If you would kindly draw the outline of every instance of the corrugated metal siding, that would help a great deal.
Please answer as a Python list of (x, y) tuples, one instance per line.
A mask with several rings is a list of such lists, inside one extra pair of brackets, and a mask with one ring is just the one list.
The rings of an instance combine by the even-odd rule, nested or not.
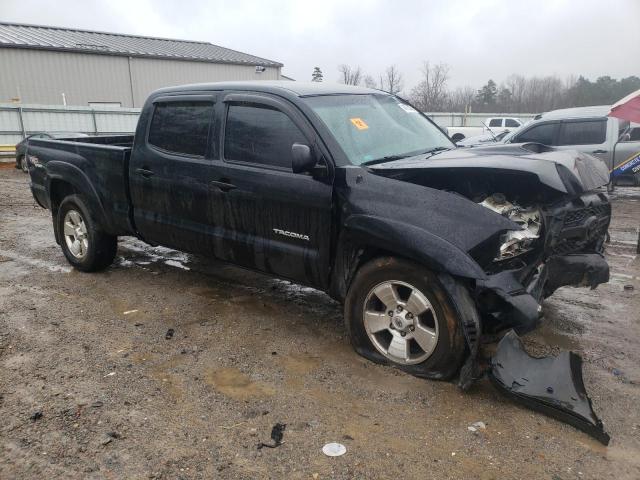
[(0, 48), (0, 63), (2, 70), (0, 77), (0, 102), (8, 102), (15, 98), (20, 98), (21, 103), (63, 105), (62, 92), (66, 97), (67, 105), (87, 105), (91, 101), (112, 102), (121, 102), (122, 106), (132, 106), (127, 57), (121, 57), (35, 50)]
[[(65, 93), (67, 105), (86, 105), (90, 102), (120, 102), (122, 107), (140, 107), (151, 92), (159, 88), (190, 83), (241, 80), (276, 80), (280, 78), (280, 68), (268, 67), (261, 73), (256, 73), (254, 66), (160, 59), (120, 57), (116, 56), (20, 49), (0, 48), (0, 102), (8, 102), (17, 97), (22, 103), (62, 105), (62, 93)], [(131, 76), (133, 87), (133, 99), (130, 79), (129, 62), (131, 66)]]
[(278, 80), (280, 76), (280, 69), (267, 67), (263, 73), (256, 73), (254, 66), (246, 66), (227, 64), (213, 64), (209, 63), (139, 58), (131, 58), (131, 66), (135, 103), (136, 107), (142, 106), (143, 102), (152, 91), (165, 87), (193, 83), (240, 80)]

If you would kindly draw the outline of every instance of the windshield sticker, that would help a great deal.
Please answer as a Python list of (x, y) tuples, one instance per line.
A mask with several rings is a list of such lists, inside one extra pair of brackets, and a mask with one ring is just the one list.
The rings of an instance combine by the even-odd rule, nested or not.
[(350, 118), (351, 123), (359, 130), (365, 130), (369, 128), (369, 127), (366, 122), (360, 118), (356, 117), (354, 118)]
[(412, 107), (409, 105), (402, 103), (398, 103), (398, 106), (402, 109), (409, 113), (417, 113), (417, 110)]

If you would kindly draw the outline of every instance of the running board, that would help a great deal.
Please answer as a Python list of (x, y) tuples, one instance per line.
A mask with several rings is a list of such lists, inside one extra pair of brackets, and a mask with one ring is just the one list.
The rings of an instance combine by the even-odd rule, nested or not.
[(593, 411), (591, 399), (587, 395), (582, 376), (582, 358), (574, 352), (563, 351), (556, 357), (534, 358), (525, 351), (521, 339), (512, 329), (499, 342), (496, 353), (492, 358), (489, 378), (498, 389), (515, 401), (573, 426), (593, 437), (605, 445), (609, 443), (610, 437), (604, 430), (602, 422)]

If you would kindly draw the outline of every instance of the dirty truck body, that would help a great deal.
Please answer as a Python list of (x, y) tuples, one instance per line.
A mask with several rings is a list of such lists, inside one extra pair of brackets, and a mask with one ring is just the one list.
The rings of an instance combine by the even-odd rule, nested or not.
[(104, 269), (115, 257), (118, 236), (136, 236), (148, 243), (201, 254), (323, 290), (345, 305), (345, 320), (355, 350), (373, 361), (391, 364), (419, 376), (444, 379), (457, 375), (471, 377), (481, 334), (513, 328), (523, 333), (536, 327), (544, 298), (563, 285), (594, 287), (608, 280), (608, 267), (601, 253), (610, 218), (610, 204), (600, 187), (608, 182), (608, 171), (590, 155), (529, 144), (457, 149), (430, 120), (396, 97), (364, 88), (285, 82), (239, 82), (176, 87), (153, 92), (143, 108), (135, 136), (96, 137), (65, 141), (35, 139), (29, 144), (28, 161), (33, 195), (41, 206), (52, 211), (55, 236), (69, 262), (81, 271)]

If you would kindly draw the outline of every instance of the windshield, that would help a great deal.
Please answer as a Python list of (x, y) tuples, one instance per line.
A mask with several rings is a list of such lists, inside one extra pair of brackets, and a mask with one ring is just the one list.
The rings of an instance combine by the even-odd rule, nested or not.
[(369, 94), (365, 95), (338, 95), (309, 97), (304, 99), (327, 126), (338, 142), (352, 164), (359, 165), (379, 161), (386, 159), (390, 160), (432, 151), (455, 148), (450, 140), (436, 127), (412, 107), (393, 96), (382, 94)]

